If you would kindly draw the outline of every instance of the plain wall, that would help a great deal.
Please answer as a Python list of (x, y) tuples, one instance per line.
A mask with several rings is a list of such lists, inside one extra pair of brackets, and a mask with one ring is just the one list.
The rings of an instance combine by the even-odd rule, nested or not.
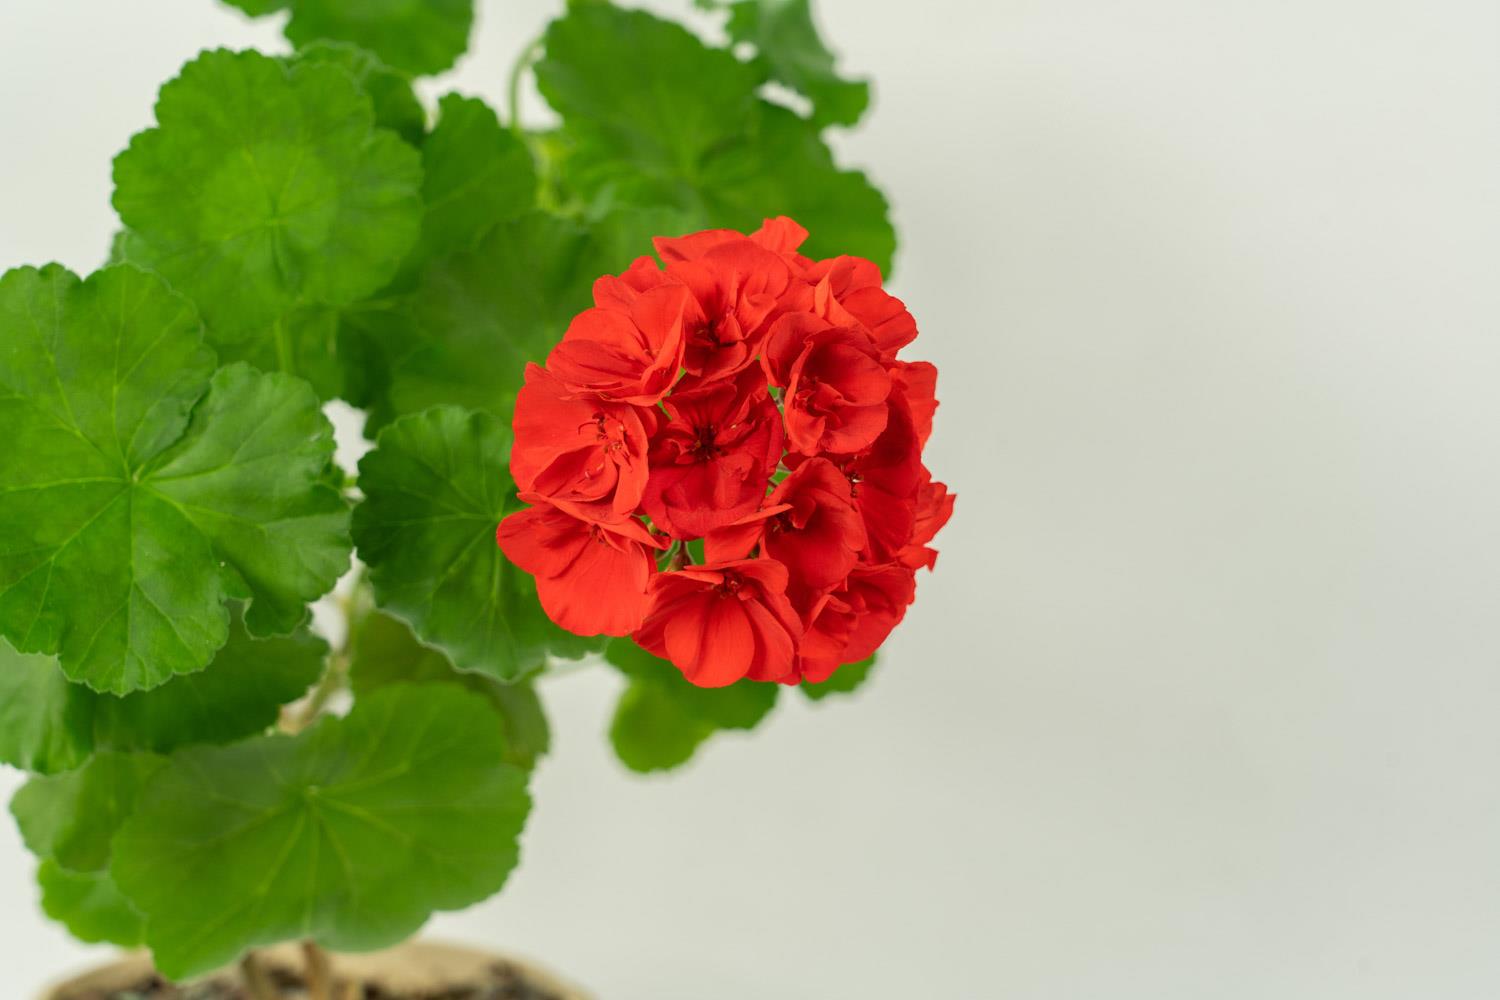
[[(851, 69), (875, 77), (879, 101), (866, 126), (836, 144), (891, 194), (902, 242), (894, 284), (923, 326), (914, 352), (939, 364), (942, 405), (928, 463), (961, 494), (939, 566), (858, 702), (788, 705), (751, 737), (719, 738), (685, 773), (634, 778), (613, 761), (603, 735), (620, 683), (607, 669), (544, 681), (558, 749), (540, 770), (522, 866), (499, 899), (434, 921), (432, 933), (536, 955), (615, 1000), (1004, 998), (1010, 1000), (1492, 999), (1500, 983), (1500, 203), (1500, 6), (1489, 0), (818, 0), (821, 19)], [(211, 0), (6, 0), (0, 7), (0, 266), (57, 259), (84, 271), (101, 262), (111, 234), (109, 160), (150, 118), (155, 89), (201, 46), (282, 48), (274, 21), (252, 24)], [(0, 822), (0, 992), (19, 997), (92, 956), (36, 912), (29, 857)], [(484, 2), (472, 53), (445, 83), (499, 102), (510, 62), (561, 0)]]

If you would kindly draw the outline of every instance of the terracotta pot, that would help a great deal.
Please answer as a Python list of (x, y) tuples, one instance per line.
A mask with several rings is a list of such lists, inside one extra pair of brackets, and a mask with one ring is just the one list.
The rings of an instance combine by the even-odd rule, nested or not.
[[(463, 947), (429, 942), (412, 942), (384, 952), (362, 955), (332, 955), (332, 964), (336, 980), (380, 987), (394, 996), (422, 995), (468, 985), (489, 984), (496, 967), (508, 969), (542, 995), (552, 994), (559, 1000), (591, 1000), (586, 993), (527, 961)], [(134, 954), (52, 988), (41, 1000), (99, 1000), (113, 996), (113, 992), (139, 987), (154, 974), (149, 957)], [(303, 967), (301, 953), (295, 945), (271, 948), (260, 953), (269, 972), (299, 974)], [(238, 983), (237, 973), (223, 972), (205, 979), (225, 978)]]

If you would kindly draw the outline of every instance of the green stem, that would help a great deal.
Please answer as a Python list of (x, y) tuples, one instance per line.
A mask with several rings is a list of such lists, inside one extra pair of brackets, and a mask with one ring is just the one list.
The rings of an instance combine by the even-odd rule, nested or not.
[(520, 94), (524, 76), (541, 55), (544, 44), (544, 37), (538, 36), (529, 43), (521, 52), (514, 63), (510, 73), (507, 94), (507, 104), (510, 127), (519, 134), (524, 134), (520, 119)]
[(348, 680), (354, 634), (357, 624), (368, 609), (367, 593), (363, 585), (363, 566), (357, 570), (349, 595), (337, 597), (337, 604), (345, 620), (345, 635), (339, 647), (332, 652), (323, 676), (299, 712), (283, 719), (282, 730), (292, 733), (300, 732), (316, 721), (333, 697), (346, 687)]
[(283, 317), (278, 317), (275, 321), (273, 327), (273, 334), (279, 371), (295, 374), (295, 370), (290, 343), (287, 339)]

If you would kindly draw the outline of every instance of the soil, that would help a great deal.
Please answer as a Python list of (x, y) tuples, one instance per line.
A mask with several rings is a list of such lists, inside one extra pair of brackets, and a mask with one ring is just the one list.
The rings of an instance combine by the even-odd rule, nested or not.
[[(331, 955), (335, 1000), (587, 1000), (583, 992), (530, 963), (468, 948), (431, 942), (412, 942), (388, 951), (365, 955)], [(153, 972), (148, 956), (138, 954), (100, 968), (49, 993), (44, 1000), (253, 1000), (238, 972), (230, 969), (189, 985), (171, 985)], [(261, 965), (282, 1000), (307, 1000), (304, 958), (296, 946), (282, 946), (259, 952)]]
[[(548, 986), (534, 981), (523, 968), (498, 960), (488, 971), (487, 980), (465, 986), (445, 986), (429, 991), (395, 993), (378, 984), (356, 986), (351, 994), (347, 988), (338, 1000), (568, 1000)], [(151, 973), (135, 984), (124, 988), (104, 990), (86, 988), (82, 991), (64, 994), (61, 1000), (253, 1000), (243, 986), (230, 980), (218, 978), (189, 986), (174, 986)], [(287, 970), (272, 970), (271, 977), (287, 1000), (305, 1000), (307, 994), (301, 977)]]

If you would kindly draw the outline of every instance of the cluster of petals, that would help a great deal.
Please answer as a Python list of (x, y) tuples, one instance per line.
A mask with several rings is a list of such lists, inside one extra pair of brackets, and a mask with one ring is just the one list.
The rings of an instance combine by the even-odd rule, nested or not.
[(954, 497), (921, 462), (937, 405), (935, 367), (897, 357), (918, 335), (906, 305), (884, 290), (878, 267), (856, 256), (814, 261), (798, 253), (807, 231), (785, 217), (770, 220), (752, 235), (718, 229), (654, 242), (660, 261), (643, 255), (622, 274), (601, 276), (593, 288), (594, 306), (577, 315), (543, 365), (529, 365), (515, 408), (511, 471), (525, 507), (500, 523), (497, 541), (510, 560), (535, 577), (542, 608), (558, 626), (581, 635), (632, 636), (645, 649), (672, 662), (697, 686), (720, 687), (745, 679), (793, 684), (826, 680), (839, 666), (872, 656), (914, 600), (916, 572), (936, 564), (930, 543), (952, 514)]

